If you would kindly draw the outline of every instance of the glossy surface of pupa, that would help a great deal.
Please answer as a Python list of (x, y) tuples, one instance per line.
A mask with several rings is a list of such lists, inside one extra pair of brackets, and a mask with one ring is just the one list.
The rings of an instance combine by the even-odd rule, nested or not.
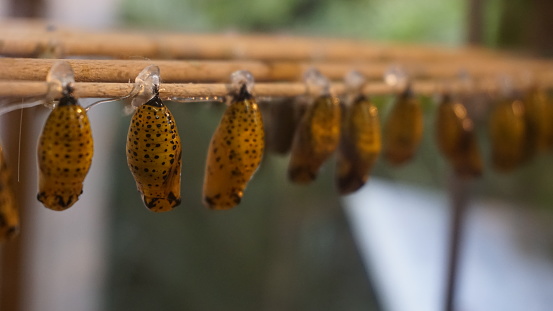
[(58, 211), (64, 210), (72, 206), (78, 199), (83, 190), (83, 183), (92, 162), (93, 150), (93, 142), (90, 124), (85, 109), (78, 104), (76, 99), (68, 91), (60, 100), (48, 117), (39, 140), (38, 148), (39, 190), (37, 197), (46, 207)]
[(504, 172), (509, 172), (522, 164), (526, 158), (527, 138), (527, 130), (524, 113), (524, 104), (519, 100), (503, 100), (496, 105), (493, 110), (489, 120), (489, 128), (492, 157), (492, 163), (495, 169)]
[(17, 205), (13, 188), (11, 173), (5, 159), (2, 148), (0, 146), (0, 242), (4, 242), (16, 236), (19, 231), (19, 211)]
[(257, 169), (262, 159), (264, 151), (264, 130), (262, 117), (255, 99), (248, 90), (246, 84), (242, 84), (239, 91), (233, 97), (212, 137), (208, 150), (203, 189), (203, 202), (209, 208), (219, 210), (230, 209), (240, 203), (245, 189), (248, 183)]
[(341, 136), (338, 151), (336, 177), (336, 181), (340, 194), (348, 194), (354, 192), (360, 188), (366, 183), (370, 172), (381, 151), (381, 134), (379, 117), (377, 108), (364, 96), (358, 96), (351, 104), (343, 107), (343, 114)]
[(423, 115), (420, 103), (409, 87), (404, 92), (399, 95), (392, 107), (384, 126), (383, 133), (383, 154), (385, 158), (390, 164), (398, 166), (404, 164), (410, 160), (415, 154), (422, 138), (423, 128)]
[(302, 184), (306, 184), (311, 182), (316, 179), (319, 170), (322, 164), (328, 159), (338, 146), (340, 135), (340, 127), (341, 113), (338, 99), (330, 95), (321, 95), (316, 98), (306, 110), (300, 122), (297, 127), (293, 142), (288, 170), (288, 176), (291, 181)]
[(149, 210), (156, 212), (170, 211), (181, 202), (181, 141), (173, 115), (159, 97), (156, 90), (154, 97), (138, 107), (132, 118), (128, 133), (126, 150), (128, 166), (135, 180), (138, 191), (141, 192), (144, 203)]
[(457, 176), (464, 177), (479, 177), (482, 173), (483, 167), (483, 163), (474, 130), (473, 122), (471, 121), (463, 104), (454, 100), (446, 94), (437, 108), (436, 119), (436, 140), (439, 149), (445, 157), (452, 165)]

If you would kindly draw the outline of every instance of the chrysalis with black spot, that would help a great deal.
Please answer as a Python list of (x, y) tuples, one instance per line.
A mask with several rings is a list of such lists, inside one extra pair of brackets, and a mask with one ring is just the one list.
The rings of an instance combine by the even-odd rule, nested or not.
[(78, 199), (83, 190), (83, 183), (91, 165), (93, 153), (93, 144), (92, 133), (88, 117), (84, 108), (80, 106), (69, 90), (64, 95), (47, 119), (40, 137), (38, 147), (39, 189), (37, 198), (48, 208), (58, 211), (64, 210), (72, 206)]
[(12, 181), (11, 173), (5, 160), (2, 148), (0, 146), (0, 242), (6, 241), (16, 236), (19, 231), (19, 211), (16, 202)]
[(302, 118), (296, 130), (292, 146), (291, 155), (288, 170), (288, 176), (291, 181), (302, 184), (306, 184), (311, 182), (316, 179), (319, 170), (322, 164), (328, 159), (338, 146), (340, 135), (340, 127), (341, 113), (338, 98), (325, 94), (317, 97), (304, 113)]
[(364, 185), (368, 179), (370, 171), (376, 161), (381, 150), (381, 138), (380, 123), (377, 109), (366, 96), (360, 95), (350, 104), (343, 107), (344, 114), (343, 115), (341, 136), (338, 151), (336, 177), (336, 181), (340, 194), (344, 195), (352, 193), (356, 191)]
[(404, 164), (410, 160), (415, 154), (422, 138), (423, 128), (423, 114), (419, 100), (415, 96), (409, 86), (403, 93), (398, 96), (391, 110), (384, 126), (383, 137), (383, 154), (385, 158), (390, 164), (398, 166)]
[(230, 104), (226, 110), (212, 138), (208, 151), (203, 190), (203, 200), (205, 205), (212, 209), (229, 209), (240, 203), (245, 189), (249, 181), (257, 169), (262, 159), (264, 151), (264, 130), (262, 117), (255, 99), (247, 90), (246, 84), (242, 84), (239, 93), (235, 94)]
[(136, 182), (137, 188), (142, 194), (143, 201), (147, 208), (155, 212), (169, 211), (181, 203), (181, 141), (173, 115), (159, 97), (156, 90), (155, 96), (138, 108), (132, 117), (127, 139), (127, 159), (128, 165)]
[(477, 177), (481, 175), (483, 170), (483, 163), (474, 130), (474, 126), (472, 121), (469, 117), (465, 106), (452, 98), (448, 94), (444, 95), (437, 109), (435, 129), (438, 148), (452, 165), (456, 175), (463, 178)]

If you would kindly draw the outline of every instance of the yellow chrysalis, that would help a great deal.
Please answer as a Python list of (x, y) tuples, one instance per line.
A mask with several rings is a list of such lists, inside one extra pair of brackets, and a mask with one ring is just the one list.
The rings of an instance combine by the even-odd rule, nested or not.
[(482, 174), (483, 166), (481, 155), (479, 150), (472, 120), (468, 116), (465, 106), (459, 102), (453, 100), (449, 95), (445, 95), (437, 108), (436, 119), (436, 134), (437, 144), (439, 149), (452, 165), (457, 176), (465, 178), (470, 177), (477, 177)]
[(492, 113), (489, 122), (489, 126), (492, 154), (492, 162), (494, 167), (499, 171), (508, 172), (519, 166), (526, 159), (527, 137), (527, 129), (525, 121), (525, 114), (523, 102), (519, 100), (503, 100), (496, 105)]
[(91, 129), (88, 117), (84, 108), (79, 105), (68, 89), (47, 119), (40, 137), (38, 147), (39, 189), (37, 197), (47, 208), (58, 211), (64, 210), (72, 206), (78, 199), (83, 190), (83, 183), (92, 162), (93, 150), (93, 142)]
[(411, 89), (407, 88), (403, 93), (398, 96), (392, 108), (384, 126), (383, 137), (383, 142), (384, 146), (383, 151), (385, 159), (393, 165), (399, 165), (404, 164), (412, 158), (415, 154), (422, 138), (423, 128), (423, 115), (419, 100), (414, 95)]
[(298, 118), (300, 111), (296, 110), (299, 105), (296, 105), (294, 100), (287, 98), (282, 100), (273, 100), (263, 112), (266, 112), (264, 122), (266, 129), (265, 133), (266, 137), (266, 147), (267, 151), (282, 155), (286, 154), (290, 151)]
[(549, 149), (553, 146), (553, 118), (553, 104), (545, 91), (537, 87), (531, 87), (526, 93), (523, 101), (525, 113), (527, 129), (528, 149), (528, 158), (536, 151), (545, 151)]
[(373, 166), (381, 151), (381, 134), (379, 117), (377, 108), (373, 105), (369, 99), (364, 96), (359, 96), (349, 105), (344, 107), (341, 136), (338, 152), (336, 176), (336, 181), (340, 194), (348, 194), (354, 192), (363, 186), (366, 182)]
[(144, 203), (149, 210), (156, 212), (170, 211), (181, 202), (180, 188), (181, 182), (181, 141), (173, 115), (159, 97), (156, 90), (154, 97), (147, 102), (139, 106), (132, 118), (127, 137), (127, 159), (128, 165), (136, 182), (137, 188), (141, 193)]
[(245, 189), (249, 181), (257, 169), (262, 159), (264, 151), (264, 130), (262, 117), (255, 99), (248, 91), (246, 84), (242, 84), (238, 93), (234, 95), (221, 120), (213, 136), (208, 150), (203, 189), (203, 202), (208, 208), (220, 210), (232, 208), (240, 203)]
[(298, 125), (292, 145), (291, 156), (288, 168), (288, 175), (290, 180), (297, 183), (306, 184), (315, 179), (321, 166), (330, 156), (338, 146), (340, 135), (340, 107), (338, 99), (330, 95), (321, 95), (315, 99), (313, 103), (308, 107)]

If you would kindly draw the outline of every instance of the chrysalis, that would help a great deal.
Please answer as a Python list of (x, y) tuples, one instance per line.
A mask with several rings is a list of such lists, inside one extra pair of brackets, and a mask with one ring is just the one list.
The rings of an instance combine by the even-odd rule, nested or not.
[(389, 163), (396, 166), (404, 164), (412, 158), (415, 154), (422, 138), (423, 128), (423, 115), (419, 100), (414, 95), (410, 87), (407, 87), (403, 93), (398, 96), (391, 110), (387, 120), (384, 126), (383, 138), (384, 150), (384, 156)]
[(234, 94), (216, 130), (212, 137), (208, 151), (203, 188), (203, 202), (208, 208), (220, 210), (232, 208), (240, 203), (245, 189), (249, 181), (257, 169), (262, 159), (264, 151), (264, 131), (262, 117), (255, 99), (250, 92), (253, 86), (253, 78), (248, 71), (236, 71), (231, 77)]
[(348, 194), (354, 192), (363, 186), (367, 181), (370, 172), (381, 150), (381, 138), (380, 123), (377, 108), (373, 105), (369, 99), (362, 95), (356, 97), (351, 104), (344, 107), (341, 136), (338, 152), (336, 178), (337, 184), (340, 194)]
[(10, 172), (5, 160), (2, 148), (0, 146), (0, 242), (6, 241), (16, 236), (19, 231), (19, 211), (16, 204), (15, 196), (12, 185), (12, 181)]
[(544, 90), (534, 86), (529, 89), (526, 93), (523, 101), (526, 119), (528, 144), (528, 157), (532, 155), (535, 151), (545, 151), (549, 149), (553, 146), (553, 121), (553, 104)]
[(474, 130), (473, 122), (468, 116), (466, 109), (462, 103), (453, 100), (448, 94), (444, 95), (437, 109), (436, 122), (436, 135), (438, 148), (452, 165), (457, 176), (465, 178), (472, 177), (479, 177), (482, 173), (483, 165)]
[(145, 92), (134, 98), (132, 104), (138, 107), (132, 118), (128, 133), (126, 150), (128, 166), (136, 182), (138, 191), (141, 192), (144, 203), (149, 210), (156, 212), (170, 211), (181, 202), (181, 143), (174, 117), (159, 97), (159, 67), (149, 66), (142, 71), (136, 80), (143, 80), (147, 85), (143, 85)]
[(498, 171), (507, 172), (512, 170), (520, 165), (525, 160), (526, 156), (525, 150), (527, 146), (526, 144), (527, 132), (526, 128), (523, 103), (519, 100), (503, 100), (496, 105), (492, 113), (489, 122), (489, 126), (492, 154), (492, 161), (493, 165)]
[(298, 124), (292, 145), (291, 155), (288, 170), (288, 175), (290, 180), (297, 183), (304, 184), (309, 183), (315, 179), (322, 164), (328, 159), (338, 146), (340, 134), (340, 107), (338, 99), (329, 93), (329, 85), (328, 80), (317, 71), (309, 71), (306, 78), (308, 87), (316, 87), (321, 89), (309, 95), (318, 94), (305, 111), (299, 124)]
[(71, 67), (66, 63), (61, 63), (58, 67), (61, 75), (68, 79), (61, 81), (63, 95), (48, 117), (39, 140), (38, 149), (39, 189), (37, 197), (47, 208), (58, 211), (64, 210), (72, 206), (83, 192), (83, 183), (92, 162), (93, 150), (93, 142), (91, 129), (88, 117), (84, 108), (80, 106), (72, 93), (71, 81), (73, 74)]
[(282, 155), (286, 154), (290, 151), (298, 118), (301, 112), (296, 108), (300, 105), (296, 105), (294, 99), (286, 98), (281, 100), (273, 100), (269, 103), (265, 103), (268, 107), (262, 112), (266, 112), (264, 120), (266, 128), (266, 147), (267, 151)]

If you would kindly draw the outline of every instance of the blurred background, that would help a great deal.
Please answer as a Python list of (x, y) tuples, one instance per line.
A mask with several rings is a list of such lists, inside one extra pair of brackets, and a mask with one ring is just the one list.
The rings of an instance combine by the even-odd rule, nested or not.
[[(182, 205), (170, 213), (156, 214), (149, 212), (143, 205), (127, 166), (124, 146), (131, 116), (123, 116), (121, 104), (106, 104), (89, 112), (95, 141), (95, 154), (80, 202), (63, 214), (45, 209), (35, 199), (36, 180), (35, 151), (37, 139), (48, 111), (42, 107), (9, 113), (0, 118), (1, 139), (13, 168), (18, 161), (19, 125), (23, 121), (18, 190), (25, 218), (20, 238), (1, 247), (0, 310), (428, 310), (441, 310), (443, 306), (450, 207), (450, 169), (437, 151), (433, 128), (435, 104), (432, 98), (423, 98), (425, 125), (423, 142), (414, 160), (401, 168), (393, 168), (379, 158), (371, 181), (355, 195), (339, 198), (334, 187), (334, 158), (325, 164), (317, 181), (308, 186), (293, 185), (286, 178), (287, 156), (267, 153), (260, 168), (249, 185), (241, 205), (229, 211), (213, 212), (200, 204), (206, 148), (225, 107), (216, 103), (167, 103), (177, 121), (183, 147)], [(553, 52), (553, 42), (548, 32), (553, 26), (553, 2), (542, 0), (453, 0), (449, 1), (431, 0), (268, 0), (262, 1), (178, 0), (0, 0), (0, 18), (26, 17), (47, 19), (60, 24), (90, 29), (126, 29), (196, 33), (211, 32), (269, 33), (447, 45), (455, 47), (474, 44), (526, 54), (549, 57)], [(499, 174), (490, 169), (486, 126), (484, 118), (477, 124), (479, 139), (486, 161), (485, 176), (469, 185), (463, 195), (470, 200), (465, 221), (458, 283), (457, 310), (549, 310), (553, 299), (553, 192), (553, 164), (551, 153), (542, 154), (510, 174)], [(384, 120), (392, 97), (378, 97), (374, 99)]]

